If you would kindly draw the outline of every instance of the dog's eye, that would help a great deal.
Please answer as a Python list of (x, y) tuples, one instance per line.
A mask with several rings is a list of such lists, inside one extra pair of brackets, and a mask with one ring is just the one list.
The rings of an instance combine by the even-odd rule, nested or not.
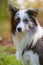
[(28, 19), (24, 19), (24, 22), (27, 24), (28, 23)]
[(17, 17), (16, 22), (19, 22), (20, 20), (20, 18), (18, 18)]

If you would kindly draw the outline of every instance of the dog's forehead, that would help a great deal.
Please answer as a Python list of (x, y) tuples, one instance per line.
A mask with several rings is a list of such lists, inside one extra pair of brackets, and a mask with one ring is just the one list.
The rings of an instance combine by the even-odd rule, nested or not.
[(17, 11), (17, 12), (15, 16), (17, 17), (24, 18), (28, 18), (29, 16), (26, 12), (26, 10), (21, 10)]

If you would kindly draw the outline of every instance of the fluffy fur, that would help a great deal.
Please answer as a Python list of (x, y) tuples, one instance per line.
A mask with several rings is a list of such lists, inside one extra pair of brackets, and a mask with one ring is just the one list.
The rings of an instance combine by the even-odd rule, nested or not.
[[(36, 18), (38, 12), (36, 9), (28, 9), (28, 10), (19, 10), (14, 7), (11, 4), (9, 8), (10, 8), (10, 11), (11, 11), (11, 32), (12, 32), (12, 38), (13, 38), (13, 41), (16, 47), (16, 57), (18, 60), (21, 60), (22, 63), (23, 63), (24, 65), (29, 65), (30, 64), (30, 65), (40, 65), (40, 61), (39, 61), (39, 55), (37, 54), (37, 52), (34, 53), (34, 51), (33, 50), (31, 50), (31, 48), (35, 47), (38, 40), (43, 36), (43, 30), (42, 27), (39, 24)], [(27, 47), (30, 47), (30, 50), (27, 51), (26, 49), (26, 45)], [(24, 53), (23, 53), (23, 50), (25, 49)], [(32, 46), (30, 47), (30, 45)], [(32, 42), (33, 41), (33, 42)], [(23, 54), (22, 53), (23, 53)]]

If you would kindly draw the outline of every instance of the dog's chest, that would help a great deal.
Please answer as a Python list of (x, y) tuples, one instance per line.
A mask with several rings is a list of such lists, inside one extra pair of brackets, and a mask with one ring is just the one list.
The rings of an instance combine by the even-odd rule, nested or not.
[(17, 49), (19, 48), (20, 50), (26, 48), (24, 47), (28, 45), (26, 44), (30, 45), (32, 41), (33, 38), (31, 37), (33, 36), (28, 33), (27, 34), (23, 33), (25, 34), (13, 36), (13, 40), (15, 45), (16, 45)]

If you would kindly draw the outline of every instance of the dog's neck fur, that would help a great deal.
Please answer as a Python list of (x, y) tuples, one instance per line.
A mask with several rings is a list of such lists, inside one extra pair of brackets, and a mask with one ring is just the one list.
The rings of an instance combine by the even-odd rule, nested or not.
[(41, 38), (43, 36), (43, 32), (42, 27), (38, 26), (37, 27), (36, 33), (31, 32), (25, 33), (18, 34), (20, 33), (13, 35), (13, 40), (16, 47), (16, 49), (19, 53), (21, 56), (23, 49), (28, 45), (29, 47), (31, 43), (33, 40), (32, 47), (36, 45), (37, 40)]

